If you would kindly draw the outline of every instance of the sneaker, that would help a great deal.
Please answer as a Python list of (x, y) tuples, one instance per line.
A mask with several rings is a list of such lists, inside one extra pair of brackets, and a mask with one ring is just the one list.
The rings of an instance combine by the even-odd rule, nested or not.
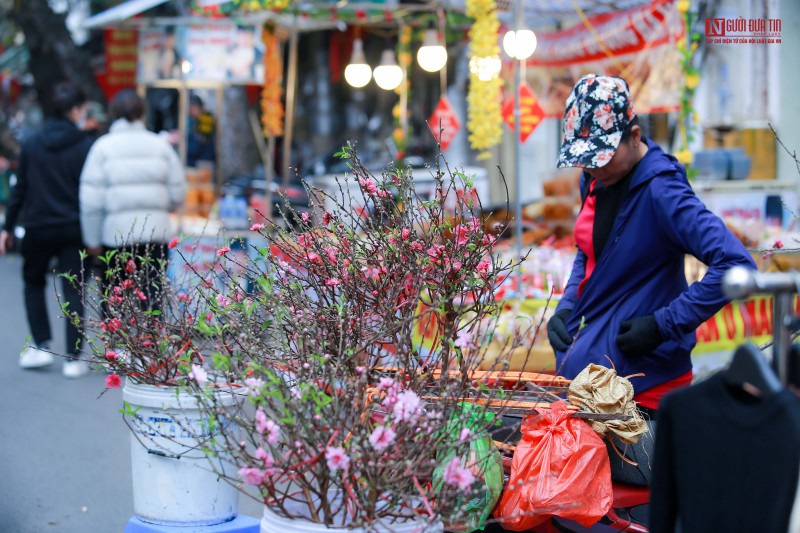
[(72, 361), (64, 361), (62, 370), (64, 377), (72, 379), (80, 378), (88, 374), (89, 370), (89, 366), (87, 362), (79, 360), (74, 360)]
[(40, 368), (52, 364), (54, 360), (53, 355), (43, 350), (33, 347), (29, 347), (24, 350), (20, 356), (19, 363), (20, 367), (24, 369), (31, 369)]

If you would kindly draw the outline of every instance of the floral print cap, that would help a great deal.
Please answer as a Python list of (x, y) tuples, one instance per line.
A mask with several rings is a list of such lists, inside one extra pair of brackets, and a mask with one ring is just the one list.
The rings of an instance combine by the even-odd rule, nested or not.
[(588, 74), (578, 81), (566, 101), (561, 149), (557, 163), (557, 167), (601, 168), (609, 162), (618, 148), (623, 130), (636, 115), (627, 83), (622, 78), (592, 74)]

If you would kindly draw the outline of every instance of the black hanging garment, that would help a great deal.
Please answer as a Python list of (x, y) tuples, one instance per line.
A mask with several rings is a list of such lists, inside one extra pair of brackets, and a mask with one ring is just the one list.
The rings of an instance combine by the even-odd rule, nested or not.
[(650, 533), (674, 533), (678, 525), (680, 533), (723, 533), (786, 532), (797, 489), (800, 464), (800, 403), (789, 390), (766, 391), (757, 397), (734, 385), (721, 372), (698, 384), (666, 396), (661, 404), (653, 463)]

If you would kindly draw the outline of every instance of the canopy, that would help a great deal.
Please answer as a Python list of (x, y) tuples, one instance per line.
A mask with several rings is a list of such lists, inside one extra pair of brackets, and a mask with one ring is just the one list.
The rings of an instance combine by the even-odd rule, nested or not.
[(111, 8), (93, 16), (85, 20), (82, 25), (83, 28), (89, 29), (119, 22), (139, 14), (147, 10), (167, 2), (169, 0), (127, 0)]

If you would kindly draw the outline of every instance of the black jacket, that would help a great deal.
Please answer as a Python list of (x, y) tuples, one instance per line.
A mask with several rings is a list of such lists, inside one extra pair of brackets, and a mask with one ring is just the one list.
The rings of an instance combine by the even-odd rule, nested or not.
[(27, 229), (49, 227), (80, 226), (79, 187), (81, 171), (88, 152), (93, 142), (93, 138), (80, 130), (69, 120), (52, 118), (46, 120), (42, 129), (27, 139), (22, 146), (17, 173), (17, 183), (11, 193), (7, 207), (4, 229), (10, 232), (18, 225)]

